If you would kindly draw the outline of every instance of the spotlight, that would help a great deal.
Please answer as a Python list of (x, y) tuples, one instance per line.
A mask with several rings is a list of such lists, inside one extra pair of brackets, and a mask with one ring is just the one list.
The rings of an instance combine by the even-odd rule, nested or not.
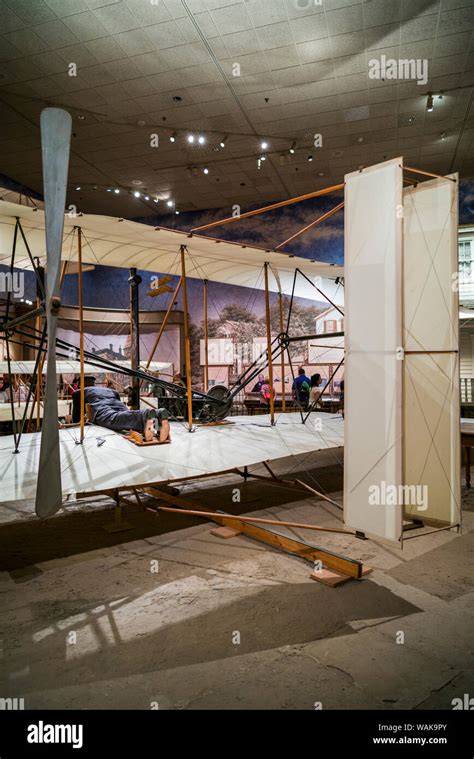
[(201, 134), (198, 138), (198, 143), (202, 145), (205, 144), (206, 140), (206, 138), (202, 135)]
[(209, 169), (207, 167), (203, 169), (203, 173), (206, 175), (210, 174), (209, 173)]
[(290, 154), (294, 154), (296, 149), (296, 142), (293, 142), (293, 143), (289, 150)]
[(266, 150), (269, 146), (268, 142), (265, 140), (264, 139), (261, 143), (261, 148), (262, 150)]
[(114, 192), (115, 194), (119, 194), (120, 193), (120, 189), (116, 188), (115, 187)]
[(432, 112), (434, 108), (433, 99), (433, 97), (431, 93), (428, 94), (428, 95), (426, 107), (427, 112)]
[(176, 138), (177, 136), (176, 132), (172, 132), (174, 133), (170, 136), (170, 142), (174, 143), (176, 142)]
[(139, 198), (140, 196), (140, 192), (138, 191), (134, 191), (133, 193), (134, 197)]
[(147, 202), (148, 201), (150, 200), (150, 197), (147, 195), (145, 195), (144, 198)]
[(81, 190), (81, 186), (79, 185), (78, 184), (75, 188), (76, 191), (80, 191)]
[(446, 132), (442, 132), (440, 136), (442, 141), (446, 140), (447, 136), (447, 133)]
[(195, 138), (194, 135), (190, 134), (187, 139), (188, 143), (193, 144), (195, 142)]
[(312, 162), (313, 161), (313, 157), (314, 156), (310, 155), (308, 157), (308, 162)]
[(221, 140), (220, 145), (221, 148), (225, 148), (228, 137), (229, 136), (226, 136)]

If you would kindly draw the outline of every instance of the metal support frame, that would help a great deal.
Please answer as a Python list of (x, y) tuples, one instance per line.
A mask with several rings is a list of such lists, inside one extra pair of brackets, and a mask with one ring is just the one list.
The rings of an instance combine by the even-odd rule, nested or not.
[[(129, 269), (130, 299), (130, 328), (131, 350), (131, 367), (135, 372), (139, 370), (140, 366), (140, 335), (139, 312), (139, 286), (143, 279), (137, 274), (137, 270), (134, 267)], [(130, 405), (132, 409), (138, 410), (140, 407), (140, 383), (138, 378), (135, 374), (132, 378), (132, 392)]]

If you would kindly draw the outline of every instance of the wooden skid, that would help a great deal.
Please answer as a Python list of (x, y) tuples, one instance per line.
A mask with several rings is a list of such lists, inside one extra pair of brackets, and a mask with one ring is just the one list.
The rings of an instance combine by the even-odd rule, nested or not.
[[(256, 525), (241, 522), (230, 516), (207, 507), (206, 511), (215, 513), (209, 518), (217, 523), (238, 531), (246, 536), (264, 543), (290, 554), (296, 555), (311, 562), (321, 561), (328, 567), (351, 577), (358, 579), (362, 576), (362, 563), (322, 548), (316, 547)], [(151, 486), (147, 486), (141, 489), (150, 495), (184, 509), (196, 509), (197, 504), (179, 497), (171, 495)]]

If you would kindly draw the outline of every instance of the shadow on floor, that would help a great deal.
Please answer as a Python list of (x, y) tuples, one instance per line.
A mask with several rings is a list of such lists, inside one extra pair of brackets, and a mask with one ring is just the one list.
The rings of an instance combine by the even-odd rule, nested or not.
[[(46, 609), (45, 604), (31, 605), (31, 619), (36, 620), (35, 629), (41, 617), (71, 622), (50, 623), (47, 633), (36, 644), (28, 624), (23, 625), (10, 644), (11, 636), (5, 637), (4, 672), (17, 674), (8, 684), (23, 695), (32, 690), (63, 687), (98, 680), (105, 680), (192, 665), (290, 645), (296, 645), (335, 635), (356, 634), (349, 623), (355, 620), (406, 616), (421, 611), (386, 588), (367, 581), (343, 586), (335, 590), (309, 582), (298, 584), (280, 584), (257, 589), (253, 587), (239, 588), (240, 599), (231, 601), (228, 588), (206, 590), (207, 602), (217, 606), (211, 610), (200, 609), (193, 592), (170, 606), (164, 609), (158, 586), (155, 596), (148, 594), (117, 600), (98, 613), (89, 600), (82, 605), (76, 598), (74, 608), (68, 609), (68, 604), (54, 604), (54, 609)], [(68, 641), (72, 629), (80, 642), (77, 654)], [(236, 632), (240, 633), (240, 645), (232, 643)], [(92, 652), (81, 654), (85, 646), (85, 639)], [(181, 620), (167, 622), (173, 615)], [(120, 640), (120, 633), (128, 639)]]

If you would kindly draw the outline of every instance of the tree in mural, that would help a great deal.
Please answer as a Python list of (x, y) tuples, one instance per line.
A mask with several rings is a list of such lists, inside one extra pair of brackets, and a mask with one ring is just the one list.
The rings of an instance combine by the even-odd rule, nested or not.
[[(293, 303), (289, 328), (288, 332), (290, 336), (294, 336), (308, 334), (315, 334), (316, 330), (315, 318), (328, 307), (322, 304), (307, 306), (300, 303), (295, 299)], [(272, 329), (272, 335), (276, 335), (280, 333), (280, 312), (278, 299), (270, 306), (270, 313)], [(307, 362), (307, 351), (308, 345), (307, 341), (291, 343), (290, 354), (292, 358), (300, 357)], [(290, 301), (289, 297), (283, 296), (283, 320), (284, 330), (286, 330)]]
[[(234, 343), (236, 350), (243, 359), (246, 365), (255, 359), (252, 350), (255, 338), (266, 338), (266, 326), (264, 317), (256, 313), (249, 308), (238, 303), (230, 303), (222, 308), (218, 318), (208, 320), (208, 338), (230, 338)], [(290, 335), (315, 334), (315, 318), (327, 307), (322, 304), (308, 306), (302, 305), (294, 299), (290, 327)], [(190, 324), (191, 359), (193, 382), (198, 383), (203, 383), (203, 369), (200, 364), (200, 342), (204, 337), (203, 322), (199, 326), (195, 324)], [(278, 299), (270, 307), (272, 331), (272, 338), (280, 333), (280, 316)], [(307, 360), (307, 341), (291, 343), (290, 352), (291, 357)], [(285, 296), (283, 301), (284, 329), (286, 329), (290, 298)]]

